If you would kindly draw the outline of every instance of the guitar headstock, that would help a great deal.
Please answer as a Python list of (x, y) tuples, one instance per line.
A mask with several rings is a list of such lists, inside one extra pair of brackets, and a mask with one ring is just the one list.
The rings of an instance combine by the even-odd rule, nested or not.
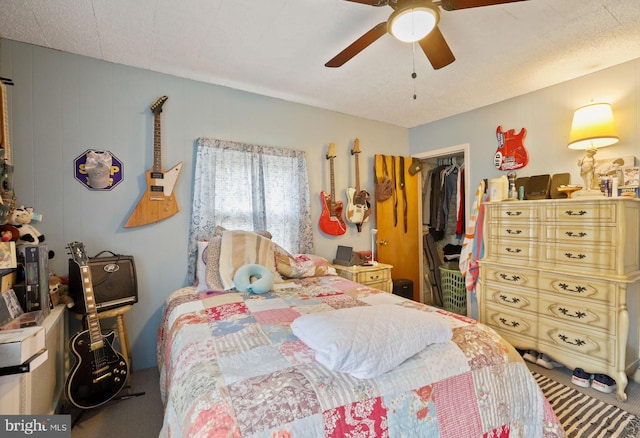
[(335, 143), (330, 143), (328, 151), (326, 155), (326, 159), (331, 159), (335, 158)]
[(156, 115), (160, 114), (162, 111), (162, 107), (168, 98), (168, 96), (161, 96), (152, 104), (150, 108), (152, 112)]
[(74, 262), (80, 266), (86, 266), (88, 262), (88, 257), (85, 250), (83, 243), (75, 241), (67, 244), (67, 247)]
[(357, 137), (354, 142), (354, 146), (351, 151), (351, 155), (355, 155), (360, 153), (359, 140)]

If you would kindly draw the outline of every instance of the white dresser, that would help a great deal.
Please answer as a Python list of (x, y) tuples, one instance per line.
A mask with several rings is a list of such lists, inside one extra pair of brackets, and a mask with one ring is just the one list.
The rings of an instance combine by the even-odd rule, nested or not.
[(499, 202), (486, 203), (484, 226), (484, 256), (480, 261), (480, 276), (477, 290), (480, 321), (495, 329), (516, 347), (544, 352), (570, 369), (582, 368), (589, 373), (607, 374), (616, 380), (618, 399), (626, 400), (627, 375), (636, 373), (639, 351), (638, 323), (640, 264), (640, 200), (625, 198), (600, 198), (587, 200), (575, 199)]

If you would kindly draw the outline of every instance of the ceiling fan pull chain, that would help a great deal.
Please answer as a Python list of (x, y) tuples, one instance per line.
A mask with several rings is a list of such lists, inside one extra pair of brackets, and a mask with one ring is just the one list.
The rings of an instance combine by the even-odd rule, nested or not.
[(412, 43), (412, 47), (413, 67), (413, 71), (411, 75), (411, 76), (413, 80), (413, 87), (414, 91), (413, 96), (413, 100), (417, 100), (416, 83), (416, 79), (417, 75), (415, 65), (415, 60), (416, 42)]

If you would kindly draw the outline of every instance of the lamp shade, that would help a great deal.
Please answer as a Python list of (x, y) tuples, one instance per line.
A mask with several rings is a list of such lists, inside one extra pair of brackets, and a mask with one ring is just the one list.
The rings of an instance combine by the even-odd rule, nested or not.
[(413, 6), (412, 5), (395, 10), (388, 19), (388, 30), (394, 37), (403, 42), (413, 42), (421, 40), (429, 34), (437, 24), (439, 20), (439, 13), (435, 7), (423, 6)]
[(568, 148), (580, 150), (604, 147), (617, 143), (619, 139), (615, 125), (611, 106), (607, 103), (595, 103), (578, 108), (574, 113), (568, 145)]

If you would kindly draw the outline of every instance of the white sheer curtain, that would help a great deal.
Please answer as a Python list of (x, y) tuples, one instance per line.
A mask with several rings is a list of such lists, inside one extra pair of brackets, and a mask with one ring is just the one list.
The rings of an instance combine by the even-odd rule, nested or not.
[(247, 144), (210, 138), (198, 138), (197, 144), (189, 251), (189, 278), (194, 278), (197, 247), (196, 242), (211, 237), (217, 224), (229, 229), (256, 230), (267, 230), (273, 235), (273, 241), (292, 253), (313, 253), (313, 243), (307, 166), (304, 151)]

